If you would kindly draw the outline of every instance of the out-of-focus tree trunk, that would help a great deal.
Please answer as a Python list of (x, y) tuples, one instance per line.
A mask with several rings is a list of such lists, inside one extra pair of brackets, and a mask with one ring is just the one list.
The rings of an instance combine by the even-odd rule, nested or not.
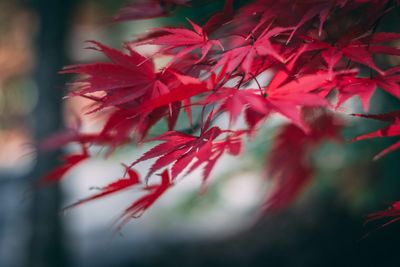
[[(73, 12), (74, 0), (31, 0), (31, 4), (38, 17), (39, 26), (35, 42), (36, 52), (36, 61), (34, 79), (39, 91), (39, 99), (33, 115), (33, 130), (36, 140), (40, 140), (60, 129), (62, 125), (62, 102), (64, 78), (56, 73), (66, 64), (66, 54), (65, 47), (69, 25)], [(55, 267), (65, 266), (66, 258), (63, 243), (63, 232), (60, 217), (60, 207), (62, 195), (59, 185), (34, 190), (31, 202), (31, 211), (29, 216), (31, 229), (29, 252), (27, 266), (36, 267)], [(57, 165), (60, 151), (44, 154), (39, 151), (36, 164), (30, 178), (36, 180)]]

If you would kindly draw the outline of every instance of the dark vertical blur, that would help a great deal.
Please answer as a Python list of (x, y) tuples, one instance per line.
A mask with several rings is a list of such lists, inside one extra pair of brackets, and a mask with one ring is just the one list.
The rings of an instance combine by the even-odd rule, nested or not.
[[(62, 125), (62, 104), (64, 77), (55, 74), (67, 63), (65, 46), (75, 1), (71, 0), (31, 0), (31, 5), (38, 18), (39, 27), (35, 42), (35, 55), (34, 80), (39, 90), (39, 95), (37, 105), (32, 115), (33, 123), (33, 129), (35, 140), (40, 140), (57, 131)], [(41, 267), (65, 266), (66, 256), (62, 238), (63, 232), (60, 217), (60, 207), (62, 195), (59, 184), (34, 191), (31, 203), (31, 211), (29, 217), (31, 225), (31, 231), (28, 262), (26, 266)], [(56, 151), (51, 153), (38, 153), (35, 167), (30, 175), (31, 179), (36, 180), (47, 171), (56, 166), (60, 152)]]

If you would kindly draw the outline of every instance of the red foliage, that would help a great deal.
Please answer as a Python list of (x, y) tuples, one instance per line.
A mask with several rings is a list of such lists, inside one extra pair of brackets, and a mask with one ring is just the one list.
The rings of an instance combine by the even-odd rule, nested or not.
[(140, 181), (139, 176), (135, 171), (130, 169), (131, 168), (126, 168), (127, 170), (128, 178), (122, 178), (108, 185), (103, 188), (101, 188), (100, 192), (94, 195), (87, 198), (81, 200), (66, 207), (64, 208), (67, 209), (72, 208), (84, 203), (100, 198), (128, 188), (140, 184)]
[(400, 220), (400, 202), (398, 201), (394, 203), (391, 206), (385, 210), (376, 212), (369, 215), (367, 221), (367, 222), (376, 220), (385, 219), (389, 219), (389, 221), (388, 221), (384, 224), (381, 226), (386, 226), (392, 223), (396, 222)]
[(117, 221), (120, 221), (118, 228), (120, 229), (124, 225), (132, 218), (136, 218), (140, 216), (144, 212), (160, 198), (171, 185), (170, 178), (168, 170), (164, 170), (161, 176), (161, 184), (157, 185), (146, 186), (144, 189), (146, 192), (146, 194), (134, 202), (127, 208), (126, 208), (124, 212)]
[(282, 127), (276, 137), (266, 163), (268, 167), (266, 174), (266, 179), (274, 181), (274, 188), (267, 199), (266, 206), (267, 211), (273, 209), (282, 208), (293, 200), (311, 179), (314, 172), (312, 165), (309, 158), (313, 148), (323, 141), (329, 139), (340, 140), (340, 131), (343, 126), (341, 122), (331, 115), (321, 110), (304, 110), (303, 114), (306, 113), (308, 117), (308, 123), (310, 131), (306, 133), (293, 124), (289, 124)]
[(42, 184), (47, 184), (53, 182), (59, 181), (68, 171), (77, 165), (81, 162), (89, 158), (90, 156), (88, 153), (87, 149), (83, 144), (82, 147), (82, 152), (80, 153), (70, 154), (62, 157), (63, 163), (62, 165), (54, 169), (45, 176), (44, 176), (40, 182)]
[[(192, 29), (165, 27), (153, 29), (147, 34), (129, 42), (124, 53), (92, 40), (92, 46), (112, 61), (66, 67), (61, 73), (84, 75), (75, 84), (78, 88), (70, 94), (94, 100), (89, 113), (105, 112), (109, 114), (105, 125), (99, 132), (88, 135), (77, 130), (74, 135), (52, 140), (61, 140), (60, 145), (70, 142), (77, 142), (83, 146), (98, 145), (109, 147), (109, 152), (130, 141), (162, 141), (129, 166), (150, 159), (157, 159), (146, 175), (146, 181), (163, 169), (161, 185), (141, 187), (147, 194), (127, 208), (121, 218), (124, 225), (130, 217), (136, 217), (151, 206), (172, 184), (178, 175), (185, 175), (200, 166), (204, 167), (203, 178), (205, 182), (219, 158), (226, 153), (238, 155), (242, 149), (243, 138), (256, 134), (259, 125), (275, 112), (282, 115), (290, 121), (279, 131), (267, 160), (267, 177), (276, 183), (267, 204), (269, 208), (282, 207), (293, 200), (312, 176), (313, 168), (308, 159), (311, 150), (326, 139), (339, 139), (341, 126), (334, 114), (347, 99), (357, 95), (368, 113), (371, 96), (378, 87), (400, 99), (400, 65), (385, 69), (374, 61), (375, 54), (400, 55), (399, 48), (389, 46), (390, 42), (400, 39), (399, 33), (376, 32), (378, 21), (399, 4), (388, 0), (299, 0), (252, 0), (238, 9), (233, 9), (233, 0), (227, 0), (223, 10), (215, 14), (202, 26), (188, 20)], [(167, 1), (155, 0), (138, 2), (122, 9), (116, 20), (152, 18), (169, 14), (175, 5), (187, 5), (189, 1)], [(357, 140), (375, 137), (400, 135), (398, 112), (381, 115), (358, 115), (363, 117), (388, 121), (391, 125), (379, 131), (358, 137)], [(83, 203), (140, 184), (139, 177), (128, 167), (129, 177), (103, 188), (101, 192), (77, 203)], [(153, 57), (167, 55), (173, 57), (164, 68), (156, 71), (151, 58), (146, 58), (134, 51), (135, 46), (144, 44), (156, 44), (161, 48)], [(86, 153), (68, 156), (65, 164), (47, 176), (46, 181), (56, 180), (81, 161), (91, 156)], [(167, 121), (168, 131), (154, 138), (149, 138), (149, 129), (163, 119)], [(222, 114), (229, 115), (229, 128), (223, 129), (215, 123), (215, 119)], [(186, 113), (190, 121), (185, 127), (175, 125), (182, 109)], [(231, 130), (242, 114), (248, 124), (240, 130)], [(200, 118), (193, 118), (192, 111), (197, 107), (202, 109)], [(378, 157), (400, 147), (398, 142), (381, 153)], [(267, 73), (272, 76), (271, 81), (264, 83), (258, 81)], [(331, 96), (336, 93), (337, 101)]]
[[(356, 116), (378, 120), (388, 122), (390, 122), (390, 125), (386, 127), (370, 133), (359, 136), (355, 138), (356, 141), (371, 138), (381, 137), (385, 137), (400, 136), (400, 111), (396, 111), (394, 112), (377, 115), (371, 115), (353, 114)], [(400, 148), (400, 141), (399, 141), (385, 149), (375, 156), (374, 159), (378, 159), (383, 156), (395, 150)]]

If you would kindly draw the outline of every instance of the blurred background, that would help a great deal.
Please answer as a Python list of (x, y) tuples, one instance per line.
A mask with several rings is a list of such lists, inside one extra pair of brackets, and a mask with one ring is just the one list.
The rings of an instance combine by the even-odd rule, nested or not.
[[(121, 162), (129, 163), (149, 147), (127, 146), (108, 159), (95, 159), (83, 164), (68, 174), (62, 183), (32, 191), (32, 183), (57, 164), (62, 151), (43, 154), (34, 152), (35, 142), (59, 130), (77, 123), (77, 115), (87, 103), (81, 99), (63, 100), (67, 78), (56, 73), (66, 65), (103, 59), (99, 53), (84, 49), (86, 40), (96, 40), (120, 49), (121, 43), (148, 29), (165, 23), (180, 24), (188, 17), (199, 23), (204, 22), (212, 11), (222, 8), (223, 1), (194, 1), (194, 9), (177, 9), (174, 18), (112, 24), (110, 19), (127, 0), (0, 0), (0, 267), (63, 267), (200, 266), (399, 266), (398, 249), (400, 238), (400, 223), (393, 224), (379, 230), (380, 223), (363, 224), (368, 213), (385, 208), (389, 202), (400, 199), (400, 177), (399, 152), (395, 152), (376, 162), (371, 160), (374, 155), (394, 140), (381, 139), (345, 144), (327, 143), (314, 153), (313, 162), (319, 171), (314, 182), (294, 205), (287, 209), (264, 216), (259, 214), (265, 192), (265, 186), (261, 178), (264, 159), (278, 123), (272, 120), (253, 141), (248, 143), (244, 154), (237, 158), (227, 157), (222, 159), (215, 171), (207, 195), (200, 195), (198, 173), (188, 177), (169, 192), (142, 217), (129, 223), (120, 234), (115, 234), (111, 223), (136, 196), (135, 192), (129, 191), (79, 207), (65, 213), (60, 212), (62, 207), (91, 194), (90, 188), (103, 185), (121, 175)], [(349, 120), (347, 129), (343, 133), (345, 140), (382, 126), (379, 122)], [(372, 113), (391, 111), (400, 108), (398, 101), (381, 92), (374, 94)], [(399, 32), (400, 13), (397, 9), (381, 21), (379, 30)], [(84, 128), (98, 127), (98, 119), (83, 118)], [(380, 63), (388, 66), (399, 63), (397, 58), (382, 58)], [(348, 110), (360, 111), (359, 101), (347, 102)], [(150, 166), (141, 164), (143, 173)]]

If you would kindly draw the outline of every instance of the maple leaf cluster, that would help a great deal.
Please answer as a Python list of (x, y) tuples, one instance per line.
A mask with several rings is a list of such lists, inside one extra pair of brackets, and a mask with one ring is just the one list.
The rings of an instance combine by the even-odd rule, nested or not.
[[(339, 140), (343, 124), (337, 114), (348, 99), (357, 96), (367, 114), (371, 98), (375, 90), (384, 90), (395, 98), (400, 99), (400, 65), (384, 69), (374, 59), (376, 55), (400, 56), (400, 49), (391, 44), (400, 39), (400, 33), (376, 32), (380, 20), (399, 5), (399, 1), (379, 0), (261, 0), (249, 1), (239, 7), (231, 0), (226, 0), (224, 8), (211, 16), (204, 24), (200, 25), (188, 19), (189, 28), (165, 27), (152, 29), (146, 34), (125, 43), (123, 52), (92, 40), (90, 48), (103, 53), (110, 61), (68, 66), (60, 73), (80, 75), (70, 95), (91, 99), (88, 114), (107, 114), (106, 122), (100, 131), (88, 134), (75, 129), (48, 140), (47, 146), (59, 146), (78, 142), (83, 151), (65, 157), (65, 163), (47, 175), (43, 182), (57, 181), (73, 167), (92, 156), (87, 148), (97, 145), (108, 148), (108, 154), (128, 143), (160, 142), (134, 162), (125, 164), (127, 177), (106, 186), (99, 193), (71, 205), (71, 207), (129, 188), (136, 187), (143, 190), (144, 196), (130, 204), (121, 217), (123, 225), (129, 218), (139, 216), (182, 177), (197, 169), (202, 168), (202, 179), (205, 184), (215, 165), (224, 154), (238, 155), (242, 151), (244, 139), (253, 137), (272, 114), (279, 114), (289, 121), (279, 130), (266, 161), (266, 179), (273, 182), (273, 188), (266, 200), (265, 210), (283, 207), (291, 202), (311, 179), (314, 171), (309, 159), (312, 149), (325, 140)], [(176, 6), (190, 6), (190, 1), (178, 0), (151, 0), (137, 2), (122, 9), (114, 20), (119, 21), (151, 18), (169, 15)], [(360, 139), (400, 135), (400, 122), (399, 111), (381, 115), (356, 115), (362, 117), (385, 121), (391, 124), (384, 129), (355, 138)], [(150, 159), (155, 161), (142, 180), (134, 169), (137, 164)], [(159, 49), (151, 58), (141, 55), (134, 49), (142, 45), (155, 45)], [(167, 131), (158, 136), (149, 136), (149, 130), (160, 121), (166, 121)], [(170, 61), (160, 69), (155, 68), (154, 59), (169, 55)], [(161, 171), (161, 184), (151, 185), (147, 182)], [(224, 129), (215, 121), (223, 113), (228, 122)], [(400, 147), (398, 142), (376, 156), (380, 157)], [(179, 117), (187, 117), (188, 125), (176, 125)], [(244, 118), (245, 124), (238, 123), (240, 117)]]

